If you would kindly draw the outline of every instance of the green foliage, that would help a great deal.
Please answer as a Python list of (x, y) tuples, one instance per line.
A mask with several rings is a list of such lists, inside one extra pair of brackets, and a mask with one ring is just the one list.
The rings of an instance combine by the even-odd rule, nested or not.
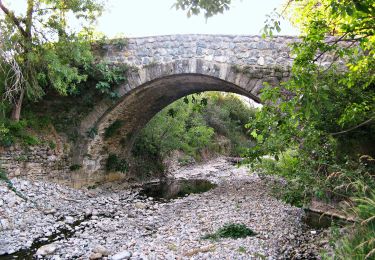
[(76, 171), (80, 169), (81, 167), (82, 169), (82, 165), (76, 164), (74, 164), (69, 167), (70, 171)]
[(94, 127), (90, 128), (87, 132), (87, 136), (91, 138), (93, 138), (97, 135), (98, 131), (97, 127)]
[[(132, 167), (136, 168), (137, 177), (141, 176), (145, 178), (161, 174), (164, 170), (163, 160), (173, 151), (177, 150), (182, 152), (182, 157), (178, 158), (180, 165), (186, 165), (201, 159), (203, 155), (222, 154), (238, 156), (245, 148), (250, 143), (250, 139), (247, 135), (244, 125), (255, 113), (253, 109), (249, 108), (240, 101), (237, 96), (227, 94), (208, 92), (209, 93), (198, 94), (187, 96), (171, 104), (158, 113), (146, 126), (140, 133), (133, 144), (132, 154), (136, 160), (132, 163)], [(125, 144), (127, 139), (123, 139)]]
[[(248, 125), (252, 137), (257, 141), (257, 145), (246, 152), (250, 162), (261, 162), (263, 156), (272, 156), (277, 160), (279, 156), (284, 156), (282, 162), (274, 162), (277, 171), (270, 170), (285, 177), (290, 184), (285, 187), (290, 191), (285, 200), (298, 204), (305, 204), (312, 196), (335, 196), (341, 199), (349, 197), (358, 193), (352, 184), (361, 181), (366, 181), (371, 189), (374, 185), (371, 171), (358, 162), (358, 153), (363, 151), (373, 155), (373, 149), (354, 148), (353, 144), (363, 140), (367, 147), (374, 146), (373, 132), (375, 128), (373, 123), (375, 108), (374, 74), (375, 66), (374, 49), (375, 37), (369, 27), (373, 27), (373, 20), (368, 13), (358, 9), (352, 1), (289, 1), (290, 6), (288, 10), (293, 21), (301, 27), (303, 33), (301, 42), (293, 44), (292, 51), (296, 56), (292, 69), (292, 78), (278, 87), (270, 87), (266, 85), (262, 92), (261, 97), (265, 105)], [(321, 67), (319, 62), (322, 55), (332, 55), (331, 63)], [(298, 153), (295, 158), (296, 163), (285, 157), (285, 152), (291, 149)], [(374, 7), (365, 1), (362, 3), (371, 11)], [(344, 60), (348, 63), (344, 69), (340, 61)], [(335, 36), (335, 38), (325, 38), (328, 36)]]
[[(262, 99), (265, 105), (252, 122), (248, 124), (252, 136), (257, 142), (256, 146), (248, 150), (247, 155), (251, 163), (267, 173), (275, 173), (284, 177), (287, 182), (280, 193), (285, 201), (301, 206), (307, 204), (312, 197), (325, 198), (331, 200), (347, 200), (354, 196), (358, 197), (355, 211), (368, 214), (349, 236), (338, 243), (335, 254), (335, 259), (372, 259), (374, 255), (374, 227), (372, 222), (375, 210), (372, 204), (374, 194), (369, 192), (375, 189), (373, 158), (375, 151), (371, 147), (375, 146), (373, 135), (375, 128), (375, 37), (374, 33), (375, 23), (373, 17), (375, 10), (374, 1), (296, 0), (290, 0), (283, 15), (287, 15), (301, 30), (301, 41), (292, 45), (292, 51), (295, 56), (291, 79), (275, 88), (266, 86), (262, 93)], [(265, 155), (272, 156), (276, 160), (264, 160)], [(270, 20), (271, 24), (276, 22), (278, 18)], [(291, 148), (295, 152), (288, 154)], [(272, 30), (278, 28), (266, 28)]]
[(107, 159), (106, 166), (107, 171), (116, 171), (120, 172), (125, 173), (128, 171), (129, 167), (128, 162), (124, 159), (120, 159), (117, 155), (113, 154), (110, 154)]
[(52, 150), (56, 149), (56, 143), (53, 141), (49, 141), (48, 144), (49, 148)]
[(123, 123), (123, 121), (117, 120), (113, 122), (109, 127), (105, 129), (105, 133), (104, 134), (105, 138), (109, 138), (117, 134), (118, 130), (122, 127)]
[(203, 236), (203, 239), (208, 239), (217, 240), (221, 238), (232, 238), (234, 239), (243, 238), (256, 235), (256, 233), (250, 229), (245, 225), (243, 224), (229, 223), (224, 225), (224, 226), (220, 228), (214, 233)]
[(250, 108), (240, 101), (238, 97), (233, 95), (223, 95), (219, 93), (213, 94), (213, 93), (208, 96), (208, 101), (209, 101), (202, 111), (203, 116), (208, 125), (213, 128), (216, 134), (225, 136), (231, 140), (231, 148), (230, 155), (235, 156), (240, 156), (245, 152), (247, 148), (254, 144), (248, 136), (245, 126), (255, 115), (255, 109)]
[[(2, 2), (0, 7), (4, 14), (0, 20), (1, 37), (0, 41), (3, 52), (12, 54), (13, 61), (17, 64), (17, 68), (10, 70), (0, 77), (6, 79), (3, 90), (10, 90), (12, 84), (7, 84), (11, 78), (17, 75), (21, 76), (16, 88), (11, 90), (4, 98), (10, 103), (22, 105), (24, 96), (30, 100), (38, 100), (43, 97), (47, 89), (53, 89), (61, 95), (73, 94), (77, 89), (78, 84), (86, 80), (87, 76), (86, 70), (93, 63), (94, 59), (91, 50), (91, 44), (93, 32), (93, 24), (100, 15), (103, 9), (102, 2), (93, 0), (68, 1), (62, 2), (58, 0), (39, 0), (37, 1), (27, 1), (25, 12), (16, 14), (11, 10), (11, 6), (5, 6)], [(82, 30), (81, 34), (70, 29), (71, 23), (78, 24), (73, 20), (78, 20)], [(10, 62), (2, 55), (0, 61), (6, 64)], [(18, 120), (19, 114), (13, 116)]]
[(113, 99), (118, 98), (118, 93), (113, 89), (118, 85), (125, 82), (126, 78), (125, 75), (129, 68), (125, 65), (121, 65), (110, 64), (106, 62), (100, 62), (100, 63), (93, 65), (90, 70), (90, 75), (96, 82), (95, 86), (97, 90), (101, 93), (106, 95)]
[(136, 141), (133, 148), (133, 155), (138, 156), (147, 153), (149, 157), (156, 158), (163, 158), (169, 153), (174, 150), (179, 150), (183, 151), (185, 155), (199, 159), (200, 153), (205, 148), (215, 150), (215, 139), (217, 135), (225, 136), (231, 141), (232, 145), (229, 150), (232, 155), (239, 155), (250, 142), (246, 134), (246, 130), (244, 126), (254, 114), (253, 110), (247, 107), (235, 95), (224, 95), (220, 93), (206, 93), (206, 94), (187, 96), (175, 102), (164, 109), (155, 116), (142, 131)]
[(231, 0), (202, 0), (198, 1), (194, 0), (177, 0), (175, 4), (172, 6), (176, 8), (176, 10), (181, 9), (185, 11), (186, 9), (187, 13), (187, 16), (190, 17), (191, 15), (195, 15), (199, 14), (202, 9), (204, 12), (204, 16), (207, 18), (219, 13), (223, 13), (224, 11), (229, 10), (229, 5), (231, 4)]
[(245, 247), (241, 246), (238, 248), (238, 252), (245, 254), (247, 251), (247, 249)]
[(38, 125), (39, 127), (39, 123), (33, 119), (30, 120), (26, 119), (21, 120), (17, 122), (12, 121), (3, 119), (0, 129), (0, 145), (4, 147), (8, 147), (12, 145), (16, 142), (19, 142), (24, 145), (29, 146), (37, 145), (41, 143), (38, 137), (31, 133), (30, 133), (29, 129), (33, 126)]
[(135, 144), (133, 153), (138, 154), (140, 153), (137, 151), (150, 151), (151, 154), (158, 154), (163, 157), (173, 150), (182, 150), (190, 155), (195, 156), (199, 150), (203, 148), (212, 140), (213, 134), (213, 130), (206, 125), (202, 116), (199, 112), (194, 109), (196, 103), (190, 103), (186, 104), (183, 100), (179, 100), (164, 109), (155, 116), (142, 131), (138, 139)]
[[(375, 194), (372, 190), (369, 195), (354, 199), (355, 206), (352, 210), (355, 215), (358, 219), (358, 222), (354, 224), (353, 228), (350, 230), (354, 231), (348, 236), (343, 238), (339, 237), (335, 238), (338, 240), (334, 245), (335, 253), (335, 259), (352, 259), (356, 260), (365, 259), (373, 259), (375, 255), (375, 239), (374, 241), (375, 233)], [(329, 259), (328, 255), (325, 259)]]
[(273, 190), (275, 194), (286, 202), (299, 207), (306, 206), (316, 191), (316, 195), (320, 195), (320, 192), (317, 179), (310, 173), (310, 168), (306, 168), (302, 161), (301, 161), (297, 152), (290, 150), (278, 156), (278, 160), (271, 158), (262, 158), (253, 164), (253, 168), (257, 170), (260, 174), (271, 174), (278, 175), (284, 178), (288, 182), (285, 184), (278, 183), (274, 185)]
[(27, 161), (27, 156), (25, 155), (20, 155), (14, 159), (18, 160), (17, 161), (21, 162), (24, 161), (22, 162)]
[(23, 140), (26, 145), (33, 146), (39, 144), (40, 144), (40, 142), (38, 138), (34, 136), (26, 135), (25, 137), (24, 135), (24, 140)]

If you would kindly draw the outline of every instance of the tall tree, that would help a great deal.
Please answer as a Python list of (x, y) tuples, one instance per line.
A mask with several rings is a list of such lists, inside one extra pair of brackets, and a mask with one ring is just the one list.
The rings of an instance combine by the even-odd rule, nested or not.
[[(3, 98), (13, 105), (11, 119), (18, 121), (20, 117), (22, 105), (25, 98), (32, 100), (38, 100), (44, 95), (47, 88), (51, 88), (64, 95), (75, 90), (76, 84), (86, 79), (86, 75), (80, 69), (87, 66), (93, 59), (88, 39), (92, 29), (92, 25), (103, 10), (103, 3), (96, 0), (25, 0), (26, 10), (20, 13), (11, 10), (10, 6), (0, 0), (0, 9), (3, 13), (0, 20), (2, 54), (0, 63), (6, 68), (1, 76), (6, 79), (2, 82), (4, 90)], [(86, 33), (79, 33), (69, 25), (79, 26)], [(15, 75), (22, 76), (22, 80), (14, 82)], [(18, 71), (13, 69), (17, 67)]]

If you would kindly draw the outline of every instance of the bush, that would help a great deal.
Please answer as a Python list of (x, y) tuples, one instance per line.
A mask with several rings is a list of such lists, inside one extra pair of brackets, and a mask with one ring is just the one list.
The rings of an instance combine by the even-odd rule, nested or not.
[(203, 236), (203, 239), (210, 239), (217, 240), (221, 238), (231, 238), (235, 239), (247, 237), (256, 235), (256, 233), (243, 224), (229, 223), (220, 228), (214, 233)]
[(117, 155), (113, 154), (110, 154), (107, 159), (106, 167), (107, 171), (118, 171), (124, 173), (128, 172), (129, 166), (126, 160), (124, 159), (120, 159)]
[(12, 145), (16, 142), (19, 142), (25, 145), (29, 145), (31, 146), (36, 145), (40, 143), (40, 140), (35, 136), (30, 134), (28, 130), (29, 126), (29, 122), (28, 121), (24, 119), (19, 121), (20, 122), (15, 122), (8, 120), (4, 120), (3, 118), (3, 121), (0, 126), (0, 144), (4, 147), (8, 147)]
[(24, 145), (25, 144), (29, 146), (32, 146), (40, 144), (40, 142), (38, 138), (34, 136), (29, 135), (25, 135), (23, 138)]

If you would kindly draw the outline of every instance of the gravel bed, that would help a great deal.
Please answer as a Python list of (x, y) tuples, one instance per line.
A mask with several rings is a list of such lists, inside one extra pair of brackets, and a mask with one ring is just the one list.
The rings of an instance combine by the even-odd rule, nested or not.
[[(103, 185), (94, 189), (84, 189), (78, 190), (53, 183), (12, 178), (13, 185), (29, 199), (25, 201), (9, 190), (4, 183), (0, 183), (0, 259), (10, 259), (8, 255), (23, 249), (34, 248), (27, 250), (39, 258), (52, 259), (292, 259), (318, 259), (319, 250), (327, 245), (326, 236), (327, 231), (309, 229), (302, 222), (303, 210), (288, 205), (271, 196), (268, 185), (255, 174), (249, 174), (248, 169), (231, 165), (227, 160), (220, 158), (201, 165), (187, 166), (172, 174), (176, 179), (207, 179), (217, 184), (217, 187), (205, 193), (195, 194), (165, 202), (157, 201), (151, 198), (143, 199), (138, 196), (139, 188), (128, 189), (128, 184), (115, 183)], [(214, 232), (227, 223), (243, 223), (255, 232), (255, 236), (238, 239), (207, 240), (201, 237)]]

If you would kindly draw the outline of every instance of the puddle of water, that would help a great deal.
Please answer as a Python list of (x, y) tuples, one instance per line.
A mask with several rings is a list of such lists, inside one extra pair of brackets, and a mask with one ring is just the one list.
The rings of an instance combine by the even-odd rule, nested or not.
[(303, 222), (309, 227), (315, 229), (324, 229), (328, 228), (332, 226), (332, 224), (336, 224), (342, 226), (349, 223), (349, 222), (344, 220), (337, 217), (327, 215), (309, 210), (305, 210), (305, 214), (303, 218)]
[(140, 196), (145, 197), (151, 197), (157, 200), (162, 201), (166, 201), (177, 198), (183, 197), (189, 194), (198, 193), (202, 193), (210, 190), (216, 187), (217, 185), (206, 180), (194, 179), (190, 179), (188, 180), (168, 180), (160, 182), (155, 183), (151, 183), (145, 184), (139, 194)]

